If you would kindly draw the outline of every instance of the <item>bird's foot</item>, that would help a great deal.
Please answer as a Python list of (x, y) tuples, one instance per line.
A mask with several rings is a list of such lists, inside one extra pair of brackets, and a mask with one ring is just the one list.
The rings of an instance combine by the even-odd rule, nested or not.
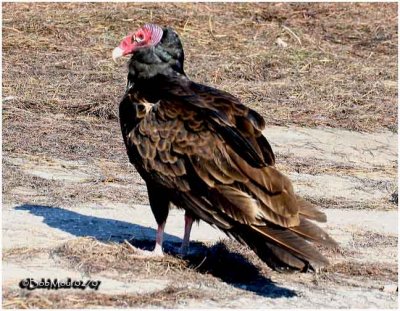
[(164, 252), (163, 254), (162, 250), (160, 251), (156, 248), (152, 251), (144, 250), (136, 248), (135, 247), (135, 254), (141, 257), (147, 258), (145, 257), (152, 258), (160, 258), (164, 257)]
[(182, 246), (180, 247), (173, 247), (172, 252), (175, 255), (182, 258), (187, 256), (190, 255), (191, 251), (190, 253), (189, 247), (186, 247)]
[(157, 244), (154, 249), (153, 251), (144, 250), (136, 247), (131, 244), (127, 241), (125, 239), (125, 244), (127, 244), (129, 248), (133, 251), (136, 256), (142, 258), (160, 258), (164, 257), (164, 254), (160, 245)]

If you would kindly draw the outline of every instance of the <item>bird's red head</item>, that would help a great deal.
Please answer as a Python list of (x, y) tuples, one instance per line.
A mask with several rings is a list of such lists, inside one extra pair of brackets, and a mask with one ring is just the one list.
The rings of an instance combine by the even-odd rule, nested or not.
[(127, 55), (132, 54), (139, 48), (144, 48), (157, 45), (160, 41), (163, 35), (163, 29), (157, 25), (153, 24), (146, 24), (141, 28), (134, 33), (127, 36), (122, 40), (118, 47), (115, 48), (112, 53), (112, 57), (115, 61), (119, 57)]

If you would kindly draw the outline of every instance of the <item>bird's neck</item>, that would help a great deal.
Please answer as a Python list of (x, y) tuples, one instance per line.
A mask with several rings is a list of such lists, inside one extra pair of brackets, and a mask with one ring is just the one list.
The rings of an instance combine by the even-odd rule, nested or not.
[(185, 75), (183, 68), (183, 57), (177, 57), (180, 55), (175, 55), (168, 53), (160, 48), (141, 51), (133, 55), (129, 63), (129, 77), (133, 83), (137, 83), (138, 81), (142, 81), (151, 79), (157, 76), (163, 75), (166, 76), (178, 74)]

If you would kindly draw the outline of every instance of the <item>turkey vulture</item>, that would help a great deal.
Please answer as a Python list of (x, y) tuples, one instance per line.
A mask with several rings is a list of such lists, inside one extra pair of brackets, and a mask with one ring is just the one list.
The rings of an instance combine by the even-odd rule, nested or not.
[(130, 55), (128, 79), (126, 90), (119, 107), (120, 126), (129, 159), (146, 183), (151, 207), (158, 225), (154, 254), (162, 255), (163, 232), (171, 203), (185, 210), (185, 232), (181, 250), (184, 254), (188, 250), (190, 232), (193, 220), (202, 220), (222, 230), (229, 236), (247, 245), (270, 267), (278, 271), (313, 270), (329, 263), (314, 247), (314, 243), (330, 247), (336, 246), (335, 241), (311, 221), (325, 222), (327, 216), (310, 203), (295, 195), (290, 180), (275, 168), (275, 157), (270, 145), (261, 132), (265, 127), (265, 121), (258, 113), (242, 104), (237, 98), (226, 92), (191, 81), (184, 72), (184, 54), (181, 42), (176, 32), (169, 27), (163, 28), (153, 24), (147, 24), (132, 34), (126, 36), (112, 54), (114, 60), (121, 56)]

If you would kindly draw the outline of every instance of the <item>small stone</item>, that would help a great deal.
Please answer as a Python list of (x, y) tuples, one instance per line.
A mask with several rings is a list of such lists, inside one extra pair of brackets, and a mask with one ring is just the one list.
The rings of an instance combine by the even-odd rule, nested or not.
[(288, 46), (288, 44), (280, 38), (278, 37), (275, 42), (279, 47), (283, 48), (287, 48)]

